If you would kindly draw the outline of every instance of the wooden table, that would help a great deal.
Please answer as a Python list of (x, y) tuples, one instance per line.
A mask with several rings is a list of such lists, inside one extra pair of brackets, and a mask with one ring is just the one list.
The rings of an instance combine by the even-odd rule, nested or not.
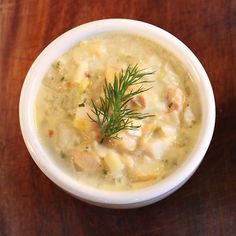
[[(159, 235), (236, 235), (236, 0), (223, 0), (200, 1), (202, 0), (181, 1), (129, 0), (85, 0), (81, 1), (31, 0), (0, 0), (0, 7), (0, 181), (0, 236), (55, 235)], [(19, 127), (18, 112), (19, 94), (27, 71), (36, 57), (43, 48), (58, 36), (71, 28), (92, 20), (114, 17), (130, 18), (145, 21), (161, 27), (175, 35), (190, 47), (203, 64), (209, 76), (214, 90), (217, 107), (217, 118), (214, 136), (208, 151), (200, 167), (190, 180), (179, 190), (168, 198), (150, 206), (139, 209), (129, 210), (117, 210), (105, 209), (89, 205), (73, 198), (57, 187), (40, 171), (31, 158), (24, 144)]]

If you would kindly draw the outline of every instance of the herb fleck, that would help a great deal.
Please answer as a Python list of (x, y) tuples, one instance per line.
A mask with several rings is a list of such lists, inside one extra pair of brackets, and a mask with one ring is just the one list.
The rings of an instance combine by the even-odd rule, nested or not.
[(85, 103), (82, 103), (77, 106), (79, 107), (85, 107)]
[(173, 104), (172, 102), (168, 104), (169, 109), (170, 108), (174, 105)]
[(61, 158), (63, 158), (63, 159), (67, 157), (67, 156), (62, 150), (60, 153)]

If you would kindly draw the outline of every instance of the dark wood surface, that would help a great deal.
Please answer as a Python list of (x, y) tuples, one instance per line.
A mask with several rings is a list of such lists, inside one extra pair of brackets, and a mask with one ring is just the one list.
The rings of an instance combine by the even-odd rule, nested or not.
[[(0, 0), (0, 232), (0, 236), (31, 235), (168, 235), (236, 235), (236, 1), (222, 0), (160, 1), (150, 0), (82, 0), (75, 1), (43, 0)], [(130, 18), (145, 21), (161, 27), (174, 34), (193, 50), (204, 66), (209, 76), (214, 90), (217, 107), (217, 118), (214, 136), (208, 151), (200, 167), (190, 180), (178, 191), (166, 199), (147, 207), (131, 210), (117, 210), (105, 209), (89, 205), (73, 198), (54, 185), (39, 169), (32, 160), (24, 144), (19, 127), (18, 112), (18, 105), (20, 92), (25, 76), (33, 61), (42, 49), (50, 42), (58, 36), (71, 28), (92, 20), (113, 17)]]

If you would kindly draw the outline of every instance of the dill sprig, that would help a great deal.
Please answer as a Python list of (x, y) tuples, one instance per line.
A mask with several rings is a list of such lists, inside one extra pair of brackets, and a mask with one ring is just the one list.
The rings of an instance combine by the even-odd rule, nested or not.
[[(104, 97), (100, 97), (100, 104), (97, 106), (92, 99), (92, 111), (95, 115), (95, 118), (92, 118), (89, 114), (89, 118), (94, 122), (97, 123), (100, 129), (101, 133), (101, 143), (108, 138), (118, 138), (118, 132), (125, 129), (134, 130), (140, 128), (140, 125), (134, 125), (132, 120), (141, 120), (151, 116), (153, 116), (147, 113), (141, 113), (131, 109), (127, 107), (128, 102), (132, 100), (135, 96), (146, 91), (151, 88), (144, 88), (142, 84), (152, 82), (147, 80), (142, 80), (143, 77), (149, 75), (153, 74), (155, 72), (147, 72), (144, 70), (139, 70), (137, 65), (133, 66), (129, 65), (126, 70), (121, 70), (119, 74), (115, 74), (113, 83), (109, 83), (105, 79), (104, 92)], [(138, 89), (132, 89), (132, 85), (140, 85)]]

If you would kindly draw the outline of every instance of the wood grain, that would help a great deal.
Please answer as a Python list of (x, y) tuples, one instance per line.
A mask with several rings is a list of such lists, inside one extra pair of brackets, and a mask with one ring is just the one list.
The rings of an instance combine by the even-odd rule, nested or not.
[[(2, 0), (0, 4), (0, 133), (0, 236), (31, 235), (139, 235), (236, 235), (236, 91), (236, 1), (222, 0), (203, 1), (199, 0), (184, 1), (128, 0), (99, 0), (64, 1), (48, 0)], [(130, 18), (145, 21), (161, 27), (174, 34), (193, 50), (204, 66), (209, 76), (214, 90), (217, 107), (217, 116), (215, 133), (212, 142), (203, 162), (198, 170), (190, 180), (178, 191), (166, 199), (147, 207), (131, 210), (112, 210), (100, 208), (83, 203), (73, 198), (58, 188), (48, 179), (44, 175), (33, 162), (23, 142), (19, 126), (18, 115), (18, 107), (20, 91), (27, 71), (36, 57), (47, 44), (64, 32), (73, 27), (93, 20), (113, 17)]]

